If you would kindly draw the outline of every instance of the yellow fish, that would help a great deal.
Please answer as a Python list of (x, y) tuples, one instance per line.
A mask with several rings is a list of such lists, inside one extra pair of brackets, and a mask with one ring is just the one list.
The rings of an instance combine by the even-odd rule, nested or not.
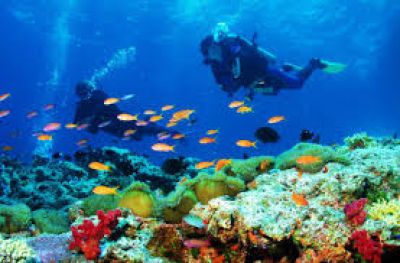
[(212, 129), (207, 131), (207, 135), (213, 135), (219, 133), (219, 130), (217, 129)]
[(152, 148), (152, 150), (160, 152), (173, 152), (175, 147), (176, 146), (172, 146), (164, 143), (155, 143), (157, 144), (153, 144), (151, 148)]
[(177, 125), (177, 123), (175, 122), (168, 122), (166, 126), (167, 127), (172, 127)]
[(37, 137), (39, 141), (51, 141), (53, 138), (51, 135), (45, 134), (41, 134)]
[(230, 108), (236, 108), (240, 107), (244, 105), (244, 101), (235, 101), (231, 102), (228, 106)]
[(161, 120), (162, 118), (163, 120), (163, 116), (161, 115), (156, 115), (152, 116), (149, 120), (151, 122), (156, 122)]
[(108, 105), (106, 106), (118, 103), (120, 100), (119, 98), (107, 98), (104, 102), (103, 101), (104, 105)]
[(155, 111), (151, 110), (145, 110), (143, 114), (146, 115), (154, 115), (157, 113)]
[(176, 140), (177, 140), (181, 139), (185, 137), (185, 135), (180, 133), (176, 133), (178, 134), (175, 134), (171, 137)]
[(117, 116), (118, 120), (123, 121), (134, 121), (138, 119), (138, 115), (134, 115), (126, 113), (122, 113)]
[(232, 160), (230, 159), (222, 159), (218, 160), (218, 161), (215, 167), (215, 171), (219, 171), (220, 170), (224, 167), (231, 164), (232, 162)]
[(313, 164), (317, 162), (321, 162), (322, 161), (320, 157), (316, 156), (308, 155), (303, 155), (296, 159), (296, 163), (302, 165), (304, 165)]
[(243, 113), (248, 113), (252, 112), (252, 107), (246, 106), (242, 106), (240, 107), (235, 111), (238, 113), (245, 114)]
[(136, 132), (136, 130), (130, 129), (124, 131), (124, 136), (126, 137), (132, 135)]
[(174, 113), (172, 117), (173, 122), (175, 122), (179, 121), (183, 119), (189, 119), (190, 115), (194, 113), (196, 111), (187, 109), (185, 110), (181, 110), (177, 112)]
[(203, 137), (205, 138), (201, 138), (199, 141), (200, 144), (208, 144), (215, 143), (216, 141), (216, 139), (215, 138), (207, 137)]
[(198, 169), (203, 169), (208, 168), (214, 165), (215, 162), (213, 161), (211, 162), (207, 161), (209, 162), (205, 161), (207, 162), (200, 162), (195, 165), (195, 168)]
[(110, 171), (110, 167), (102, 163), (98, 162), (92, 162), (87, 166), (91, 169), (99, 171)]
[(242, 147), (256, 147), (256, 142), (254, 141), (255, 142), (248, 140), (238, 140), (236, 143), (237, 146)]
[(120, 187), (115, 187), (113, 188), (105, 186), (97, 186), (91, 191), (95, 194), (100, 195), (117, 195), (117, 189)]
[(168, 111), (174, 108), (176, 106), (172, 105), (166, 105), (162, 107), (161, 110), (164, 111)]
[(78, 128), (77, 127), (78, 125), (73, 123), (69, 123), (65, 125), (65, 128), (70, 129)]
[(270, 118), (269, 117), (268, 122), (269, 124), (273, 124), (278, 123), (286, 119), (285, 118), (284, 116), (275, 116)]
[(3, 146), (2, 149), (2, 150), (6, 152), (14, 150), (13, 149), (13, 147), (11, 146), (5, 145), (7, 146)]

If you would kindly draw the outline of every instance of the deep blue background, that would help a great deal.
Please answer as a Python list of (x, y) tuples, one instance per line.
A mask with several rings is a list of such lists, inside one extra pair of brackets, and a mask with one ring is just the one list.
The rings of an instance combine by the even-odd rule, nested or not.
[[(320, 133), (323, 144), (338, 143), (345, 137), (361, 130), (378, 136), (391, 135), (400, 129), (399, 85), (400, 51), (400, 4), (395, 0), (315, 1), (306, 0), (258, 1), (254, 0), (220, 1), (191, 1), (187, 0), (153, 1), (108, 0), (42, 1), (2, 0), (0, 4), (0, 66), (0, 93), (11, 92), (13, 96), (0, 104), (0, 109), (11, 109), (12, 114), (0, 120), (1, 145), (11, 145), (16, 148), (11, 154), (29, 158), (37, 143), (32, 134), (46, 122), (53, 121), (67, 122), (72, 121), (76, 99), (72, 90), (76, 82), (89, 77), (109, 60), (117, 50), (133, 46), (138, 50), (135, 61), (109, 75), (100, 84), (111, 96), (121, 96), (131, 93), (136, 93), (135, 99), (119, 104), (122, 109), (135, 113), (147, 109), (158, 109), (165, 104), (174, 104), (181, 108), (195, 108), (198, 121), (194, 126), (177, 126), (188, 135), (187, 141), (177, 144), (176, 154), (211, 159), (222, 157), (241, 157), (244, 152), (254, 155), (279, 153), (295, 144), (302, 129), (307, 128)], [(349, 68), (341, 74), (330, 75), (317, 71), (301, 90), (280, 92), (279, 96), (269, 97), (258, 95), (252, 103), (254, 113), (240, 116), (226, 106), (232, 101), (215, 84), (209, 69), (203, 65), (199, 49), (199, 43), (218, 21), (230, 23), (231, 31), (249, 37), (257, 30), (259, 37), (259, 45), (276, 54), (280, 61), (288, 61), (302, 65), (314, 56), (347, 63)], [(155, 140), (151, 139), (140, 142), (118, 142), (105, 135), (91, 136), (85, 132), (59, 131), (55, 137), (53, 151), (74, 152), (76, 140), (88, 137), (92, 145), (116, 145), (129, 148), (140, 153), (150, 154), (157, 162), (171, 155), (151, 152), (150, 146)], [(234, 146), (237, 139), (254, 139), (253, 134), (257, 127), (264, 125), (269, 116), (286, 115), (287, 121), (275, 125), (282, 138), (278, 144), (259, 145), (257, 149), (243, 150)], [(219, 128), (220, 132), (214, 145), (199, 145), (197, 141), (207, 129)], [(48, 103), (57, 103), (57, 109), (32, 120), (25, 119), (26, 112), (41, 108)], [(56, 65), (60, 67), (58, 84), (54, 86), (48, 84)], [(60, 36), (59, 19), (64, 16), (66, 22), (60, 26), (65, 32), (65, 47)], [(12, 131), (20, 133), (16, 138), (10, 137)], [(234, 99), (242, 99), (239, 92)]]

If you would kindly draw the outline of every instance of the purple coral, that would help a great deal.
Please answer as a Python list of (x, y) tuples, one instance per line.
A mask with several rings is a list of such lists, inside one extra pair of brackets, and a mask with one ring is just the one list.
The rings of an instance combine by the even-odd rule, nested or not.
[(367, 213), (363, 210), (368, 200), (369, 199), (363, 198), (360, 199), (352, 202), (352, 203), (345, 205), (344, 210), (347, 220), (351, 223), (355, 225), (359, 225), (363, 224), (366, 218)]
[(53, 235), (47, 234), (45, 235), (41, 235), (37, 237), (31, 238), (28, 243), (36, 253), (38, 260), (43, 263), (58, 262), (67, 260), (72, 257), (72, 253), (68, 250), (68, 243), (72, 236), (69, 234)]

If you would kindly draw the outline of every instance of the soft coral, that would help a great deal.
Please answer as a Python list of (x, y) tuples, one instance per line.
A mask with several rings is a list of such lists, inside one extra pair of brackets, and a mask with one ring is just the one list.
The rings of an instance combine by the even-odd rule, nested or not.
[(106, 215), (102, 210), (97, 211), (97, 216), (99, 221), (96, 226), (91, 220), (84, 220), (82, 224), (76, 227), (72, 226), (71, 228), (73, 239), (69, 246), (69, 249), (72, 250), (78, 249), (83, 252), (87, 260), (94, 260), (99, 256), (100, 252), (100, 240), (105, 236), (111, 234), (112, 229), (114, 229), (118, 223), (118, 217), (122, 216), (120, 210), (109, 211)]
[(380, 263), (381, 261), (381, 255), (383, 252), (382, 246), (381, 242), (373, 240), (366, 230), (360, 230), (353, 232), (353, 233), (350, 239), (354, 241), (354, 246), (362, 256), (365, 260), (371, 261), (374, 263)]
[(359, 225), (363, 224), (366, 218), (367, 213), (363, 210), (366, 203), (367, 203), (368, 199), (364, 198), (362, 198), (344, 206), (344, 211), (348, 220), (348, 221), (355, 225)]

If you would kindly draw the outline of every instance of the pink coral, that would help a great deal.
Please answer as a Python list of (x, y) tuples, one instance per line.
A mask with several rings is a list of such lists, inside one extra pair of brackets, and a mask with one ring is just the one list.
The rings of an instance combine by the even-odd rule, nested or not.
[(363, 198), (360, 199), (352, 202), (352, 203), (345, 205), (344, 210), (347, 220), (351, 223), (355, 225), (359, 225), (363, 224), (366, 218), (367, 213), (363, 210), (368, 200), (369, 199)]
[(76, 227), (72, 226), (71, 228), (73, 239), (69, 246), (69, 250), (75, 250), (77, 249), (84, 253), (86, 260), (96, 260), (100, 253), (100, 242), (103, 237), (111, 234), (112, 229), (114, 229), (118, 223), (118, 217), (122, 216), (120, 210), (109, 211), (106, 215), (102, 210), (97, 211), (97, 216), (100, 222), (96, 225), (90, 220), (84, 220), (82, 224)]
[(380, 263), (381, 261), (381, 255), (383, 252), (382, 246), (381, 242), (375, 241), (373, 240), (366, 230), (360, 230), (353, 232), (353, 233), (350, 239), (354, 241), (354, 246), (358, 251), (361, 256), (366, 260), (371, 261), (374, 263)]

